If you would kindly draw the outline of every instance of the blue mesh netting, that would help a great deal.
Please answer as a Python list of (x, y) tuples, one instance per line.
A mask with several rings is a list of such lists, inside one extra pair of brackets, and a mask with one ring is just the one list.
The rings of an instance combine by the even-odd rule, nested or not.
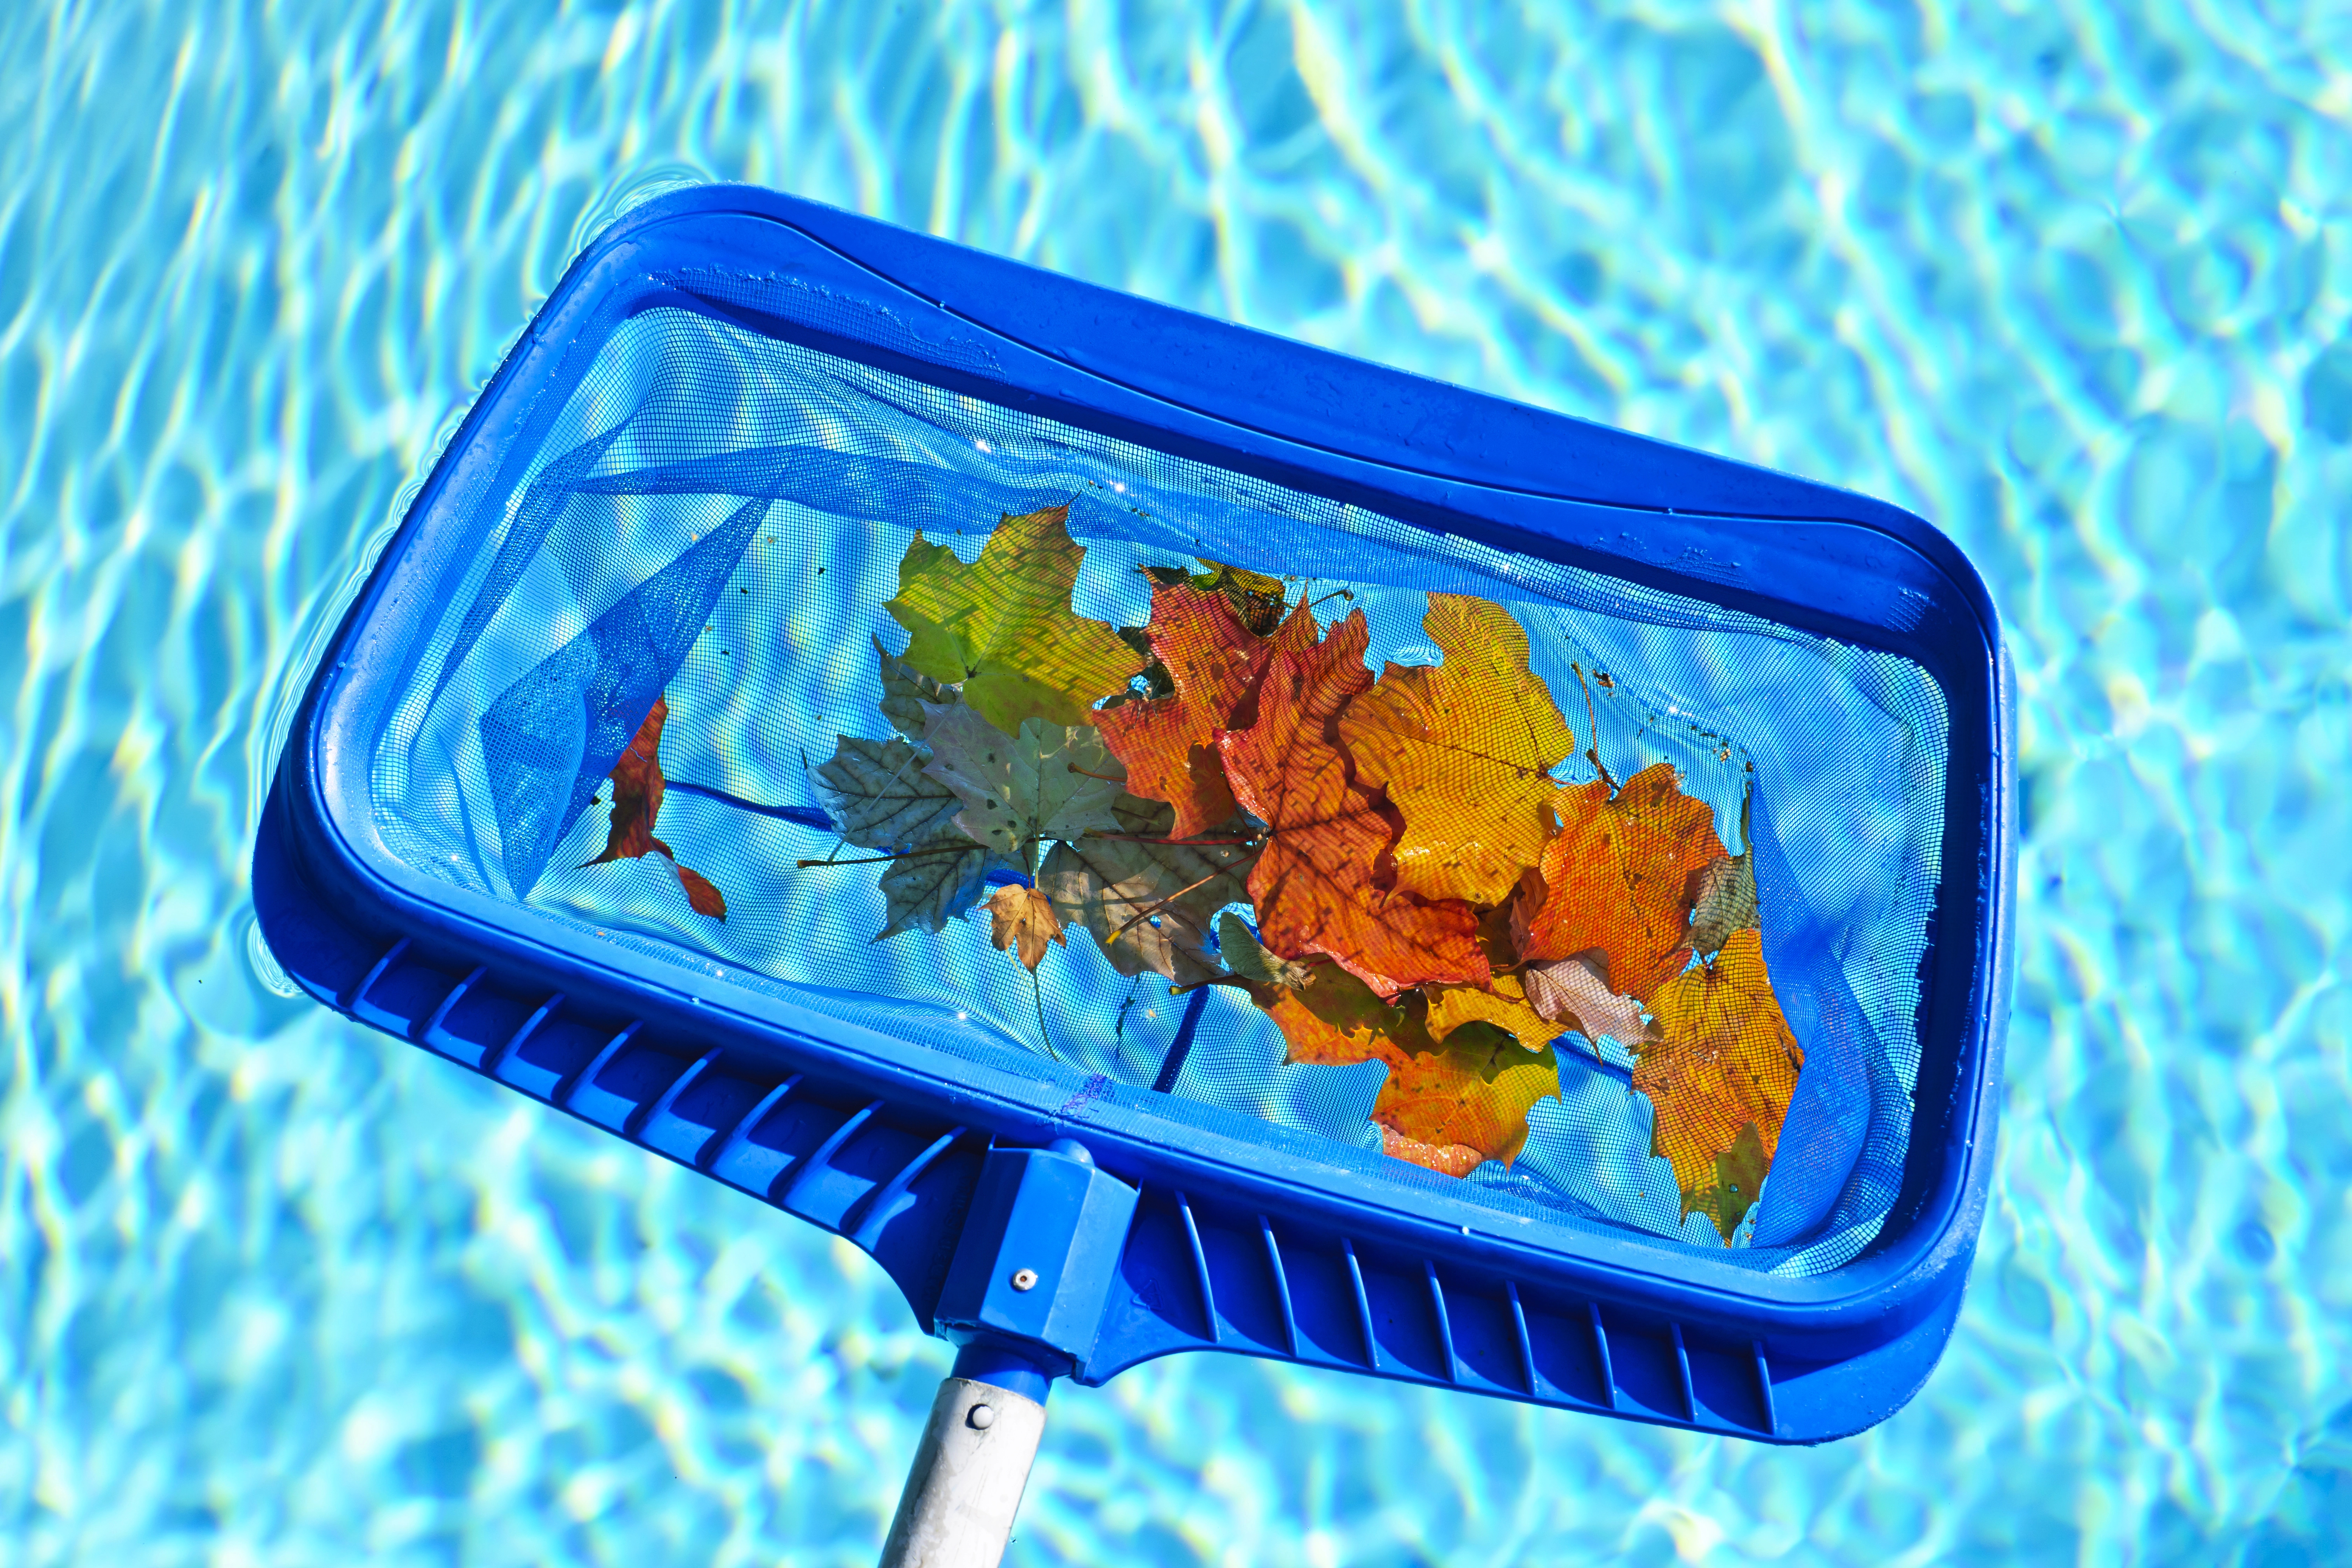
[[(916, 531), (972, 560), (1000, 516), (1069, 501), (1068, 531), (1087, 551), (1072, 600), (1078, 614), (1132, 627), (1149, 617), (1148, 566), (1190, 566), (1205, 558), (1297, 580), (1292, 597), (1345, 587), (1370, 629), (1368, 665), (1437, 663), (1421, 626), (1430, 591), (1472, 594), (1505, 605), (1530, 637), (1531, 665), (1619, 778), (1668, 761), (1736, 853), (1747, 800), (1768, 968), (1806, 1059), (1769, 1178), (1728, 1256), (1759, 1268), (1818, 1274), (1853, 1258), (1882, 1225), (1900, 1176), (1917, 1066), (1918, 973), (1937, 882), (1947, 730), (1941, 694), (1910, 661), (1573, 568), (1509, 554), (1203, 464), (1147, 450), (783, 342), (701, 308), (653, 309), (619, 324), (569, 397), (538, 415), (536, 446), (461, 498), (462, 525), (436, 540), (446, 599), (414, 649), (406, 689), (391, 705), (371, 773), (379, 829), (395, 854), (432, 875), (654, 948), (678, 949), (753, 973), (836, 1015), (857, 1013), (859, 994), (887, 996), (927, 1041), (968, 1054), (1049, 1054), (1073, 1069), (1139, 1089), (1160, 1075), (1186, 1009), (1158, 976), (1123, 977), (1082, 932), (1031, 978), (990, 944), (985, 911), (874, 943), (886, 918), (873, 868), (800, 870), (794, 862), (836, 851), (812, 774), (844, 734), (887, 738), (872, 638), (900, 648), (906, 636), (882, 609)], [(1463, 1179), (1487, 1200), (1723, 1252), (1708, 1219), (1681, 1215), (1672, 1170), (1651, 1152), (1651, 1109), (1619, 1041), (1562, 1040), (1559, 1095), (1537, 1101), (1524, 1152)], [(1235, 991), (1212, 987), (1195, 1012), (1173, 1099), (1350, 1144), (1397, 1177), (1400, 1200), (1442, 1178), (1386, 1160), (1369, 1114), (1387, 1068), (1289, 1065), (1274, 1024)], [(698, 915), (659, 858), (590, 864), (605, 840), (598, 788), (657, 697), (667, 702), (660, 835), (729, 900), (724, 923)], [(731, 300), (788, 316), (807, 306), (779, 286), (729, 279)], [(1587, 690), (1570, 666), (1612, 672), (1614, 687)], [(1572, 784), (1597, 775), (1576, 758), (1556, 775)]]

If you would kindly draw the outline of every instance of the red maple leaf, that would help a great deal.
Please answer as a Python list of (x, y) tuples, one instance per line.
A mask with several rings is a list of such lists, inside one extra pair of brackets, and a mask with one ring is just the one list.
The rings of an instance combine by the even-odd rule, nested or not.
[(1559, 792), (1552, 805), (1560, 826), (1541, 853), (1541, 903), (1527, 915), (1520, 956), (1531, 963), (1594, 952), (1603, 957), (1608, 990), (1646, 1002), (1661, 984), (1682, 970), (1691, 955), (1690, 915), (1702, 871), (1726, 856), (1707, 805), (1681, 792), (1676, 769), (1662, 762), (1640, 771), (1612, 795), (1604, 779)]
[(1127, 787), (1133, 794), (1166, 802), (1176, 809), (1170, 837), (1192, 838), (1230, 819), (1235, 804), (1214, 739), (1255, 685), (1274, 646), (1244, 626), (1225, 592), (1202, 589), (1188, 582), (1156, 588), (1148, 636), (1175, 686), (1175, 695), (1100, 710), (1096, 721), (1105, 742), (1128, 769)]
[(1357, 782), (1337, 723), (1347, 704), (1374, 683), (1363, 661), (1370, 633), (1361, 610), (1352, 612), (1318, 642), (1311, 612), (1303, 603), (1279, 630), (1258, 688), (1254, 723), (1216, 736), (1236, 802), (1268, 826), (1266, 842), (1248, 882), (1265, 947), (1287, 959), (1327, 954), (1384, 997), (1425, 982), (1485, 984), (1491, 974), (1472, 907), (1458, 900), (1431, 901), (1392, 891), (1382, 867), (1402, 827), (1381, 794)]

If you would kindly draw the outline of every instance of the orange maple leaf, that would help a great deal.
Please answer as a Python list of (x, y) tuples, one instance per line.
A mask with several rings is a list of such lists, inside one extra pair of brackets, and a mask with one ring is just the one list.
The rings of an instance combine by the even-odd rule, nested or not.
[(1432, 1036), (1437, 1010), (1388, 1002), (1344, 969), (1324, 965), (1302, 989), (1256, 985), (1250, 988), (1286, 1037), (1292, 1063), (1339, 1066), (1376, 1059), (1390, 1072), (1373, 1108), (1372, 1118), (1382, 1129), (1384, 1152), (1452, 1175), (1463, 1175), (1486, 1159), (1515, 1160), (1528, 1137), (1527, 1116), (1535, 1100), (1559, 1089), (1557, 1058), (1550, 1050), (1528, 1050), (1503, 1030), (1453, 1019), (1444, 1042)]
[(1336, 1066), (1380, 1059), (1394, 1068), (1412, 1055), (1437, 1049), (1420, 1015), (1378, 995), (1358, 977), (1334, 965), (1318, 966), (1307, 985), (1295, 988), (1255, 984), (1248, 988), (1285, 1037), (1290, 1063)]
[(1522, 1150), (1529, 1134), (1528, 1115), (1538, 1100), (1559, 1093), (1558, 1061), (1551, 1050), (1533, 1054), (1500, 1030), (1470, 1029), (1456, 1030), (1439, 1049), (1394, 1063), (1371, 1113), (1387, 1133), (1440, 1151), (1459, 1146), (1509, 1165)]
[(1382, 1152), (1390, 1157), (1418, 1164), (1444, 1175), (1465, 1176), (1485, 1162), (1486, 1156), (1477, 1150), (1460, 1143), (1435, 1144), (1405, 1136), (1386, 1123), (1379, 1123), (1382, 1138)]
[(678, 863), (670, 847), (653, 832), (664, 797), (665, 781), (658, 756), (659, 740), (667, 717), (666, 699), (657, 697), (648, 714), (610, 773), (614, 792), (605, 850), (586, 864), (591, 866), (656, 852), (669, 862), (696, 912), (724, 921), (727, 905), (719, 889), (703, 877)]
[(1340, 731), (1363, 783), (1384, 788), (1402, 816), (1403, 833), (1394, 850), (1398, 887), (1431, 899), (1460, 899), (1486, 907), (1505, 902), (1525, 867), (1534, 864), (1549, 832), (1546, 808), (1559, 786), (1548, 772), (1574, 752), (1574, 740), (1544, 682), (1530, 670), (1528, 634), (1502, 605), (1464, 595), (1431, 594), (1423, 626), (1444, 657), (1441, 666), (1424, 668), (1389, 666), (1374, 689), (1349, 708)]
[(1521, 956), (1533, 963), (1600, 953), (1610, 990), (1647, 1003), (1659, 985), (1684, 967), (1690, 953), (1689, 919), (1698, 873), (1725, 855), (1707, 805), (1683, 794), (1673, 764), (1660, 762), (1633, 775), (1612, 796), (1605, 780), (1558, 792), (1551, 806), (1561, 826), (1545, 846), (1538, 868), (1543, 886), (1540, 901), (1527, 918)]
[(1183, 583), (1156, 587), (1147, 634), (1175, 686), (1175, 695), (1101, 710), (1095, 717), (1104, 741), (1128, 769), (1127, 788), (1133, 794), (1166, 802), (1176, 810), (1170, 837), (1192, 838), (1232, 817), (1235, 805), (1213, 737), (1253, 689), (1273, 647), (1241, 623), (1228, 595)]
[(1302, 603), (1281, 628), (1258, 688), (1255, 723), (1216, 736), (1235, 801), (1268, 826), (1267, 840), (1248, 882), (1265, 947), (1287, 959), (1327, 954), (1385, 997), (1424, 982), (1485, 984), (1490, 973), (1474, 910), (1459, 901), (1430, 902), (1381, 888), (1378, 879), (1401, 826), (1381, 794), (1357, 782), (1337, 723), (1347, 704), (1373, 683), (1362, 662), (1370, 634), (1361, 610), (1352, 612), (1318, 643), (1311, 611)]
[(1757, 930), (1733, 931), (1712, 963), (1693, 967), (1665, 982), (1651, 1003), (1658, 1037), (1640, 1044), (1633, 1086), (1654, 1101), (1653, 1151), (1673, 1163), (1685, 1213), (1706, 1212), (1727, 1240), (1755, 1199), (1777, 1142), (1804, 1059), (1771, 990)]

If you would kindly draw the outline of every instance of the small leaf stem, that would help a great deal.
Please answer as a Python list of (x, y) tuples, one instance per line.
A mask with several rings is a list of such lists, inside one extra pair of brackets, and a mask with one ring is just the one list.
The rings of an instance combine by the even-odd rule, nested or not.
[(1102, 832), (1089, 828), (1084, 837), (1090, 839), (1129, 842), (1176, 847), (1216, 847), (1223, 846), (1247, 847), (1261, 843), (1260, 837), (1225, 838), (1172, 838), (1157, 836)]
[(1171, 905), (1184, 895), (1227, 873), (1223, 868), (1142, 909), (1114, 932), (1110, 940), (1115, 941), (1134, 926)]
[(912, 858), (948, 853), (964, 853), (972, 848), (984, 847), (974, 841), (971, 843), (937, 846), (887, 855), (853, 859), (803, 858), (797, 860), (797, 868), (806, 868), (886, 863)]

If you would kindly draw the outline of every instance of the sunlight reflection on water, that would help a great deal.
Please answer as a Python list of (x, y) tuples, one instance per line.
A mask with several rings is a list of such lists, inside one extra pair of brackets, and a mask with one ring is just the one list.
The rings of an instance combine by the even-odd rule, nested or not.
[(7, 941), (0, 1525), (23, 1562), (870, 1562), (946, 1350), (919, 1337), (879, 1270), (824, 1236), (271, 989), (248, 952), (247, 847), (297, 659), (572, 252), (629, 204), (688, 178), (751, 179), (1387, 363), (1889, 496), (1949, 530), (1993, 584), (2020, 664), (2025, 823), (2018, 999), (1996, 1200), (1951, 1353), (1916, 1405), (1864, 1439), (1789, 1453), (1210, 1357), (1177, 1358), (1059, 1398), (1013, 1562), (2336, 1562), (2352, 1499), (2352, 992), (2351, 639), (2352, 292), (2345, 222), (2352, 29), (2320, 8), (1891, 12), (1870, 5), (1453, 5), (572, 7), (548, 18), (431, 2), (340, 7), (111, 5), (0, 16), (0, 539)]

